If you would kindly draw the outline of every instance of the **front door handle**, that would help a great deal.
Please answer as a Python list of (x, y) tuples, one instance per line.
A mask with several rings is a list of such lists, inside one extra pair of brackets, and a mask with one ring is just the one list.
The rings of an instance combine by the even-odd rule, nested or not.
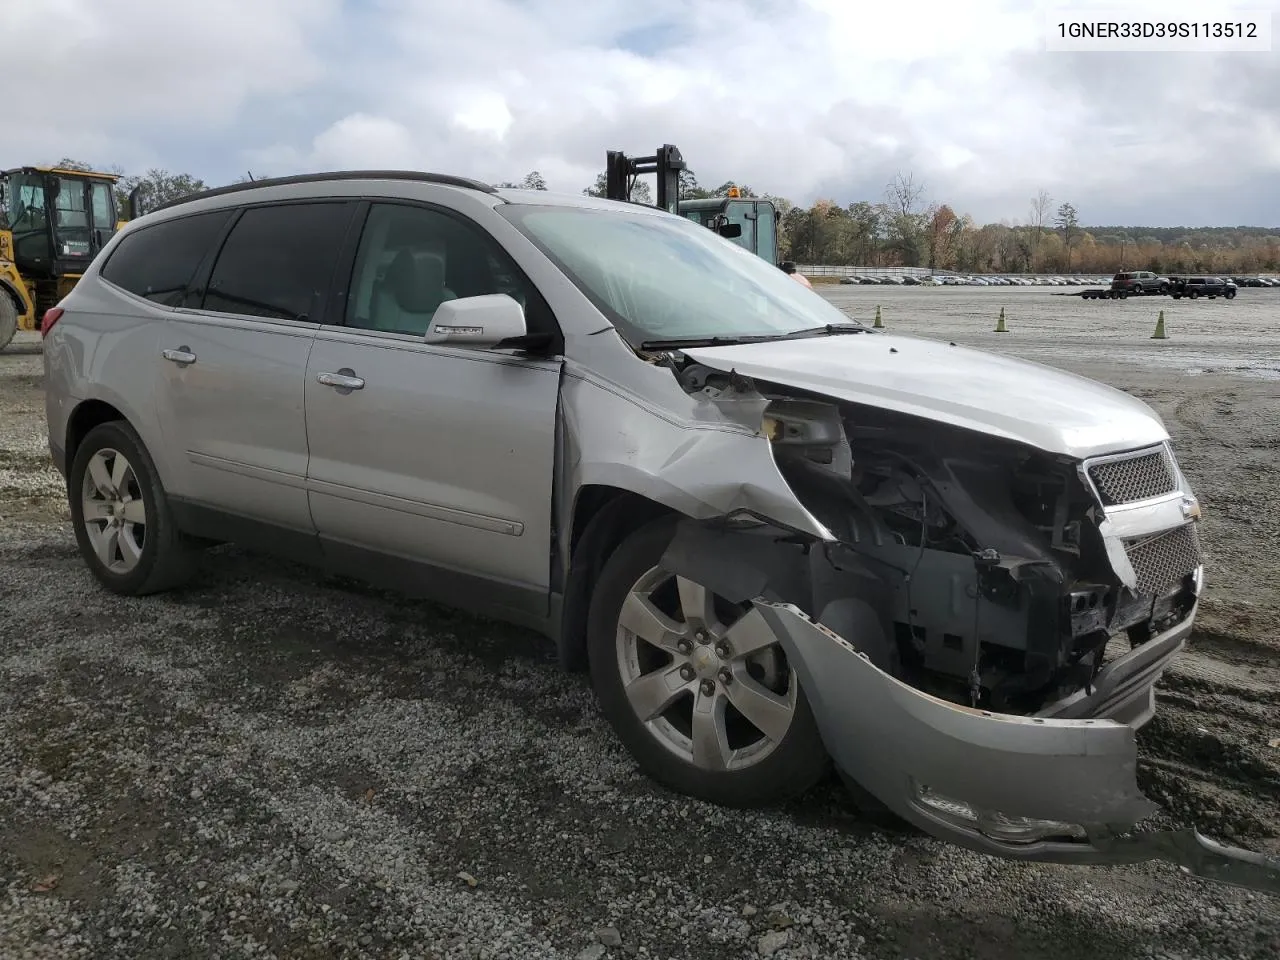
[(162, 355), (165, 359), (183, 366), (192, 364), (196, 362), (197, 356), (185, 345), (177, 349), (166, 349), (162, 351)]
[(364, 379), (354, 375), (354, 371), (349, 368), (344, 368), (336, 373), (322, 372), (317, 375), (317, 383), (335, 388), (341, 391), (361, 390), (365, 385)]

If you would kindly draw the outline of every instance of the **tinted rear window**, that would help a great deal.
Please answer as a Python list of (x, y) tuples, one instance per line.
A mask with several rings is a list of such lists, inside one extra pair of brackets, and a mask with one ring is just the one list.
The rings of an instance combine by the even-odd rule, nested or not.
[(213, 268), (203, 302), (204, 310), (296, 321), (318, 321), (353, 205), (343, 202), (290, 204), (247, 209), (232, 229)]
[(102, 268), (101, 277), (132, 293), (166, 306), (179, 306), (185, 291), (201, 262), (229, 218), (231, 211), (217, 211), (163, 222), (126, 234)]

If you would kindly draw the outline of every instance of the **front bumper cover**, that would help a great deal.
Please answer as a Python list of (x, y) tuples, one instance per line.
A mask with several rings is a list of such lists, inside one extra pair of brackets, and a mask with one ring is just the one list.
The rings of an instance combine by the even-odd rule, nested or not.
[[(806, 691), (829, 752), (840, 769), (897, 814), (929, 834), (984, 853), (1021, 860), (1090, 864), (1117, 864), (1159, 859), (1173, 862), (1187, 873), (1280, 895), (1280, 858), (1221, 845), (1191, 830), (1130, 834), (1132, 827), (1159, 808), (1141, 794), (1136, 781), (1137, 754), (1135, 726), (1150, 715), (1152, 683), (1185, 640), (1193, 617), (1120, 659), (1089, 696), (1054, 705), (1047, 716), (1012, 716), (960, 706), (918, 691), (880, 670), (843, 638), (810, 619), (797, 606), (758, 598), (749, 616), (759, 614), (778, 636)], [(1007, 839), (1035, 824), (1042, 839)]]

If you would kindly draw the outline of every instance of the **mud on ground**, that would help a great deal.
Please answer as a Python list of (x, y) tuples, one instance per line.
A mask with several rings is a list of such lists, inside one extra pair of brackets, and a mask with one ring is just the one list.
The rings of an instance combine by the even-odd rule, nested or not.
[[(74, 548), (61, 480), (47, 465), (37, 345), (0, 353), (0, 890), (0, 957), (512, 957), (884, 957), (1106, 960), (1134, 957), (1274, 957), (1280, 953), (1280, 901), (1187, 878), (1158, 863), (1106, 870), (1006, 863), (859, 822), (834, 783), (785, 808), (743, 814), (669, 795), (638, 775), (596, 711), (585, 677), (560, 673), (544, 640), (517, 630), (390, 596), (226, 548), (212, 550), (191, 589), (139, 602), (96, 589)], [(1143, 787), (1167, 807), (1161, 823), (1193, 823), (1254, 848), (1280, 849), (1280, 651), (1274, 538), (1280, 518), (1274, 482), (1280, 403), (1276, 383), (1221, 370), (1190, 378), (1083, 346), (1060, 326), (1053, 299), (1022, 300), (999, 349), (1043, 359), (1047, 333), (1028, 330), (1033, 312), (1055, 337), (1053, 361), (1141, 394), (1168, 419), (1187, 473), (1205, 500), (1210, 593), (1194, 647), (1163, 685), (1161, 712), (1142, 736)], [(994, 346), (985, 329), (1000, 304), (952, 290), (930, 302), (877, 292), (892, 328)], [(831, 296), (860, 317), (874, 300)]]

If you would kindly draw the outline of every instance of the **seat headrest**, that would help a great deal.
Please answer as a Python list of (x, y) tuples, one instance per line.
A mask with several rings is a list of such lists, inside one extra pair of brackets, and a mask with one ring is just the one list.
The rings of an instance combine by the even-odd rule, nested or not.
[(440, 258), (430, 253), (415, 251), (405, 248), (396, 254), (385, 275), (384, 282), (401, 310), (412, 313), (428, 313), (434, 311), (444, 299), (444, 265)]

